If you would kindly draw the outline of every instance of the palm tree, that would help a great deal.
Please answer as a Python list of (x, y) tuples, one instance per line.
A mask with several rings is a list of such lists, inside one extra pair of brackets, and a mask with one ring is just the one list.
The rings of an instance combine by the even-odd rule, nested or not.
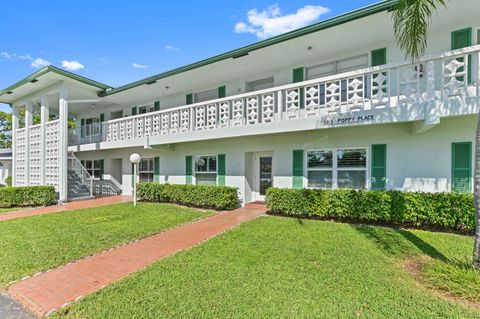
[[(424, 54), (427, 43), (427, 36), (428, 28), (432, 19), (432, 15), (440, 5), (446, 7), (446, 0), (399, 0), (393, 13), (394, 31), (398, 45), (405, 54), (406, 58), (414, 61)], [(478, 269), (480, 268), (480, 117), (478, 119), (476, 135), (474, 189), (476, 216), (476, 224), (475, 239), (473, 255), (473, 266)]]

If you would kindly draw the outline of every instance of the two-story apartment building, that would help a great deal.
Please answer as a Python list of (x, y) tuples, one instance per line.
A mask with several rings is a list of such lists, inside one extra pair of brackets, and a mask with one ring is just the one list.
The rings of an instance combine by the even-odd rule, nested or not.
[[(0, 101), (11, 104), (14, 117), (13, 140), (13, 185), (55, 185), (60, 200), (89, 191), (131, 194), (133, 177), (129, 155), (135, 152), (142, 156), (139, 180), (160, 183), (183, 183), (237, 186), (243, 203), (263, 199), (267, 187), (396, 189), (408, 191), (471, 191), (474, 134), (479, 106), (480, 2), (476, 0), (451, 0), (446, 8), (439, 9), (429, 31), (426, 55), (418, 61), (406, 60), (394, 41), (391, 12), (397, 2), (385, 1), (284, 34), (116, 88), (49, 66), (0, 92)], [(40, 123), (32, 123), (33, 113), (40, 114)], [(23, 107), (26, 112), (21, 120), (18, 115)]]

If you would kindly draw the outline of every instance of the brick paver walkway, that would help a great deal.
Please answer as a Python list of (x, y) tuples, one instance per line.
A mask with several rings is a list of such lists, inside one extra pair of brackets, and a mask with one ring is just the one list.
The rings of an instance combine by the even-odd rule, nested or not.
[(173, 229), (87, 258), (23, 280), (11, 285), (8, 290), (10, 294), (39, 316), (47, 315), (75, 300), (143, 268), (160, 259), (193, 246), (240, 224), (264, 214), (266, 210), (264, 206), (257, 206), (253, 208), (242, 208), (229, 212), (225, 212), (191, 223)]
[(81, 201), (69, 202), (62, 204), (52, 206), (37, 208), (33, 208), (4, 214), (0, 215), (0, 221), (2, 221), (19, 218), (46, 214), (51, 213), (68, 211), (95, 207), (99, 206), (110, 205), (114, 204), (128, 202), (133, 200), (131, 196), (120, 196), (114, 196), (95, 199)]

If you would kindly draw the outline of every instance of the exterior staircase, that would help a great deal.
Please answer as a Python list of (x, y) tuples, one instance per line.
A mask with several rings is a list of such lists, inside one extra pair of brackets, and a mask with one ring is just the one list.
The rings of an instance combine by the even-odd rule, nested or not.
[(69, 152), (68, 161), (68, 201), (73, 201), (89, 199), (94, 198), (93, 193), (93, 181), (92, 177), (83, 166), (73, 152)]
[(68, 170), (68, 200), (70, 201), (88, 199), (94, 198), (93, 197), (89, 188), (82, 181), (81, 177), (77, 174), (75, 170)]

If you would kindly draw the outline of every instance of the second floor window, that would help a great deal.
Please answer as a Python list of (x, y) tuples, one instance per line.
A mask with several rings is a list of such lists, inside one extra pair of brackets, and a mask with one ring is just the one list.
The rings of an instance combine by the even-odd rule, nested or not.
[(152, 105), (148, 105), (150, 106), (145, 106), (139, 107), (139, 114), (143, 114), (153, 112), (154, 110), (154, 106)]
[(93, 117), (85, 119), (85, 123), (84, 127), (82, 127), (83, 132), (83, 136), (92, 136), (100, 134), (100, 125), (101, 125), (100, 121), (100, 117)]
[(213, 100), (218, 98), (218, 89), (217, 89), (206, 90), (208, 91), (199, 92), (194, 94), (194, 101), (195, 103), (204, 102), (209, 100)]

